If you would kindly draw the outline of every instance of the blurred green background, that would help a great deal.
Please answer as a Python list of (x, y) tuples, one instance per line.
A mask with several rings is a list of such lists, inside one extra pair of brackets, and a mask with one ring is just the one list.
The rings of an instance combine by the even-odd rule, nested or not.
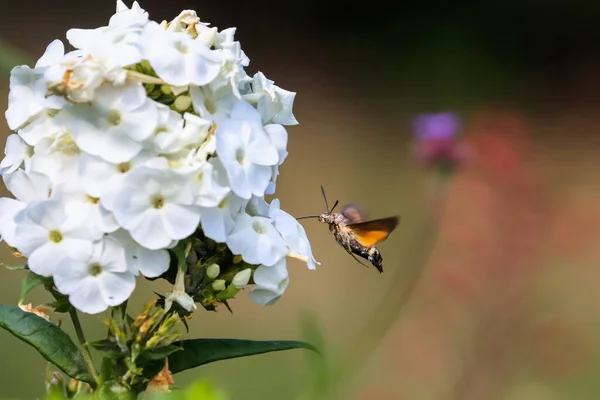
[[(405, 3), (317, 1), (145, 1), (141, 3), (153, 20), (170, 20), (184, 8), (196, 9), (201, 18), (220, 28), (237, 26), (236, 36), (251, 61), (248, 73), (262, 71), (280, 87), (297, 92), (295, 114), (301, 125), (289, 128), (289, 156), (281, 170), (276, 193), (284, 209), (296, 216), (318, 213), (324, 208), (318, 185), (324, 185), (331, 201), (364, 203), (372, 217), (402, 214), (402, 224), (380, 248), (385, 258), (385, 274), (361, 267), (336, 245), (325, 226), (309, 219), (304, 223), (321, 267), (310, 272), (299, 262), (289, 261), (290, 287), (276, 306), (261, 308), (250, 301), (244, 293), (231, 303), (235, 314), (197, 312), (190, 324), (190, 336), (265, 339), (302, 339), (302, 315), (315, 315), (331, 352), (340, 356), (351, 354), (369, 316), (395, 307), (379, 302), (387, 291), (404, 290), (403, 271), (410, 278), (415, 267), (407, 257), (415, 243), (427, 203), (428, 175), (411, 160), (411, 119), (416, 113), (455, 110), (463, 117), (465, 139), (472, 149), (470, 163), (457, 174), (449, 187), (436, 247), (408, 304), (352, 381), (343, 383), (350, 399), (436, 399), (478, 400), (597, 399), (600, 394), (600, 295), (600, 205), (599, 201), (600, 97), (600, 7), (590, 2), (558, 1), (409, 2)], [(179, 387), (199, 378), (210, 378), (237, 399), (295, 399), (311, 384), (315, 357), (301, 350), (214, 363), (174, 377)], [(105, 25), (114, 11), (114, 1), (2, 2), (0, 37), (34, 61), (53, 38), (63, 39), (68, 28), (92, 28)], [(42, 396), (45, 362), (30, 348), (3, 331), (0, 335), (0, 396), (28, 399)], [(21, 273), (0, 269), (0, 303), (14, 305), (18, 301)], [(137, 309), (157, 291), (167, 291), (166, 284), (141, 282), (129, 309)], [(103, 335), (102, 315), (83, 318), (89, 337)], [(5, 72), (0, 82), (2, 109), (6, 108), (9, 75)], [(42, 291), (34, 291), (28, 300), (35, 304), (49, 301)], [(10, 252), (2, 247), (0, 261), (11, 263)], [(0, 53), (0, 64), (10, 64), (13, 59)], [(2, 138), (11, 133), (3, 123)], [(71, 333), (70, 320), (62, 324)]]

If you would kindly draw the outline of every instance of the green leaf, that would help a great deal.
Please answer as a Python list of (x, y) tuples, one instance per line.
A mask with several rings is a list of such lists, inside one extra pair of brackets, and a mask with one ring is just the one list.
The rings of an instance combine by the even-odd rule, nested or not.
[(125, 352), (119, 347), (117, 343), (107, 339), (104, 339), (88, 343), (97, 351), (101, 352), (105, 356), (112, 359), (116, 359), (121, 358), (125, 356)]
[(141, 355), (138, 358), (136, 362), (141, 365), (145, 364), (146, 362), (151, 361), (161, 360), (165, 358), (178, 351), (182, 351), (182, 347), (172, 344), (169, 345), (143, 351)]
[(23, 301), (25, 297), (30, 291), (36, 287), (50, 282), (52, 278), (46, 278), (29, 271), (22, 280), (20, 301)]
[(173, 374), (216, 361), (261, 354), (270, 352), (304, 348), (320, 353), (317, 349), (309, 343), (298, 341), (260, 341), (233, 339), (219, 339), (203, 338), (186, 340), (173, 343), (182, 347), (183, 351), (174, 353), (169, 356), (169, 369)]
[(33, 347), (47, 360), (53, 364), (69, 376), (78, 380), (89, 383), (94, 383), (93, 378), (88, 369), (82, 353), (72, 341), (70, 337), (57, 326), (34, 314), (25, 312), (18, 308), (8, 306), (0, 305), (0, 327), (7, 330), (16, 337), (27, 343)]

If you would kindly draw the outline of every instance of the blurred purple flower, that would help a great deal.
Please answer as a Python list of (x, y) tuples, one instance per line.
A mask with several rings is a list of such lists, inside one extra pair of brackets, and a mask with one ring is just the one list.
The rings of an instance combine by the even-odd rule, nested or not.
[(455, 136), (460, 128), (460, 119), (456, 114), (449, 112), (433, 114), (421, 114), (416, 116), (413, 121), (413, 131), (417, 139), (447, 139)]
[(467, 150), (466, 145), (456, 139), (456, 135), (461, 128), (461, 121), (457, 114), (449, 112), (434, 114), (420, 114), (415, 117), (413, 121), (413, 131), (416, 141), (413, 153), (417, 162), (429, 166), (433, 166), (452, 169), (464, 163), (467, 158)]

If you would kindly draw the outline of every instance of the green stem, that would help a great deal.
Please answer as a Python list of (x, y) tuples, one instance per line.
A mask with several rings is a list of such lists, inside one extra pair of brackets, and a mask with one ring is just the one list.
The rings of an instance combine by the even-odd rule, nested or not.
[(91, 355), (87, 346), (87, 342), (85, 338), (77, 312), (77, 311), (73, 306), (69, 311), (70, 316), (72, 320), (76, 333), (79, 342), (81, 346), (84, 358), (93, 377), (96, 383), (96, 386), (100, 384), (100, 379), (94, 365)]

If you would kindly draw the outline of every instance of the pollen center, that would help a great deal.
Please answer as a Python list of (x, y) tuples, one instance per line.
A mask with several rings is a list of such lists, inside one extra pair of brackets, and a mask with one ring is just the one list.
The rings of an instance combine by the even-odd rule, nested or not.
[(253, 229), (259, 234), (264, 234), (266, 231), (266, 226), (260, 221), (254, 221), (252, 224)]
[(164, 126), (159, 126), (155, 129), (154, 133), (155, 135), (159, 135), (159, 134), (168, 132), (168, 129)]
[(220, 209), (224, 209), (226, 207), (228, 202), (228, 198), (226, 197), (219, 203), (218, 208)]
[(238, 149), (236, 152), (236, 159), (239, 164), (242, 165), (244, 164), (244, 160), (245, 156), (244, 151), (243, 149)]
[(92, 276), (96, 276), (100, 274), (102, 271), (102, 266), (98, 264), (93, 264), (89, 266), (89, 271)]
[(164, 197), (160, 195), (155, 195), (151, 200), (152, 207), (153, 207), (156, 209), (161, 209), (164, 205)]
[(61, 232), (57, 230), (51, 230), (48, 235), (50, 241), (54, 243), (59, 243), (61, 242), (63, 238)]
[(86, 200), (92, 204), (98, 204), (100, 200), (99, 198), (91, 197), (93, 196), (86, 195)]
[(110, 110), (107, 115), (107, 119), (110, 125), (116, 126), (120, 124), (121, 122), (121, 114), (116, 110)]
[(124, 162), (126, 163), (121, 163), (116, 165), (117, 172), (122, 173), (127, 173), (131, 168), (131, 164), (128, 162)]

